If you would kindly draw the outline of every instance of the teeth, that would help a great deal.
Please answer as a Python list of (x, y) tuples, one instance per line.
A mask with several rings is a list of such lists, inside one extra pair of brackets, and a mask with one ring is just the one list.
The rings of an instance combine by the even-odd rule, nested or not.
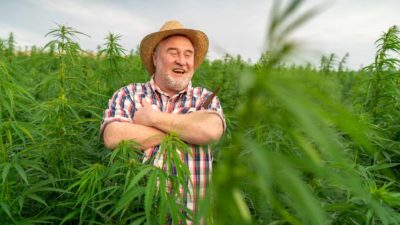
[(174, 69), (173, 71), (177, 73), (179, 73), (183, 74), (185, 71), (181, 69)]

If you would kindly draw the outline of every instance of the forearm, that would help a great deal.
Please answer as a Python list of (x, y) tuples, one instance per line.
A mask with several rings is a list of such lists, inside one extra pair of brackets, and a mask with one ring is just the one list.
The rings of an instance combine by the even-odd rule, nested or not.
[(110, 149), (114, 149), (122, 140), (133, 140), (139, 144), (140, 144), (142, 150), (145, 150), (153, 146), (160, 144), (165, 134), (164, 132), (156, 128), (127, 122), (112, 122), (105, 127), (103, 135), (103, 140), (106, 147)]
[(216, 141), (220, 138), (223, 132), (223, 123), (221, 119), (218, 115), (212, 113), (208, 113), (203, 111), (199, 111), (186, 114), (174, 114), (162, 112), (157, 112), (154, 117), (152, 121), (151, 126), (152, 126), (167, 133), (175, 132), (181, 139), (189, 143), (194, 144), (200, 144), (198, 145), (208, 144), (211, 142)]

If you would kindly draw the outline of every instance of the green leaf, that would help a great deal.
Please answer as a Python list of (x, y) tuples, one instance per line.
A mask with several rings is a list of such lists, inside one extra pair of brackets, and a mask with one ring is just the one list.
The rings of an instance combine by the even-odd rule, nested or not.
[(370, 171), (374, 171), (390, 168), (395, 167), (399, 165), (400, 165), (400, 163), (380, 163), (382, 164), (377, 164), (369, 167), (366, 169)]
[(141, 216), (143, 217), (140, 217), (135, 220), (133, 220), (135, 221), (129, 224), (130, 225), (138, 225), (143, 224), (146, 219), (146, 216)]
[(233, 190), (233, 198), (239, 210), (239, 212), (241, 216), (246, 223), (250, 223), (251, 221), (251, 215), (248, 207), (244, 200), (242, 193), (236, 188), (234, 189)]
[(27, 179), (27, 176), (24, 170), (18, 163), (14, 163), (13, 165), (14, 167), (17, 171), (20, 176), (25, 182), (25, 183), (29, 185), (29, 183)]
[(3, 184), (5, 183), (10, 169), (12, 165), (10, 164), (12, 163), (7, 162), (2, 164), (3, 166), (2, 176)]
[(26, 196), (38, 202), (43, 204), (44, 205), (48, 207), (48, 205), (45, 200), (41, 197), (35, 194), (30, 194)]
[(136, 188), (132, 188), (128, 191), (124, 193), (118, 201), (115, 206), (114, 213), (113, 211), (112, 216), (116, 215), (118, 213), (125, 208), (126, 208), (131, 204), (134, 199), (139, 197), (143, 195), (145, 192), (145, 188), (143, 187), (134, 187)]
[(63, 219), (60, 223), (60, 225), (61, 225), (70, 220), (76, 218), (76, 217), (80, 212), (80, 210), (78, 209), (76, 209), (74, 210), (65, 216)]
[(59, 218), (54, 216), (42, 216), (44, 217), (32, 218), (34, 219), (28, 218), (30, 219), (24, 219), (20, 221), (17, 222), (16, 225), (22, 225), (39, 224), (54, 224), (54, 221), (59, 220)]
[(136, 174), (132, 179), (127, 188), (127, 192), (128, 191), (133, 188), (135, 188), (135, 185), (146, 175), (151, 172), (154, 168), (153, 166), (147, 166), (143, 168), (142, 168), (139, 173)]
[(11, 220), (15, 223), (15, 222), (14, 218), (13, 218), (11, 213), (9, 209), (9, 207), (6, 203), (2, 202), (0, 202), (0, 205), (4, 212), (9, 216)]
[(148, 225), (151, 225), (151, 220), (152, 222), (151, 216), (153, 212), (152, 210), (153, 200), (155, 196), (157, 188), (157, 183), (156, 185), (158, 171), (156, 170), (154, 170), (151, 174), (148, 180), (145, 192), (145, 201), (144, 203), (145, 211), (147, 222)]

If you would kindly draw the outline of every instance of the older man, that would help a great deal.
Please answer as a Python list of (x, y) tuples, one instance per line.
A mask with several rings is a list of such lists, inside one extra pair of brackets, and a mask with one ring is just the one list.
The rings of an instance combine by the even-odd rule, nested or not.
[[(182, 155), (183, 162), (188, 166), (194, 190), (185, 191), (184, 193), (192, 193), (185, 196), (187, 208), (195, 210), (196, 200), (204, 196), (210, 177), (212, 166), (212, 155), (208, 144), (219, 139), (223, 133), (225, 126), (224, 115), (218, 99), (214, 97), (209, 105), (204, 104), (213, 93), (201, 87), (192, 87), (191, 80), (194, 72), (202, 62), (208, 50), (208, 38), (202, 31), (184, 28), (178, 21), (168, 21), (161, 27), (160, 31), (147, 35), (142, 41), (140, 47), (140, 55), (144, 66), (151, 76), (150, 82), (144, 83), (134, 83), (124, 87), (117, 91), (110, 100), (108, 108), (105, 110), (101, 130), (102, 137), (106, 146), (111, 149), (115, 148), (121, 140), (134, 140), (140, 144), (145, 154), (145, 160), (157, 156), (161, 141), (165, 134), (172, 132), (176, 133), (181, 139), (187, 143), (191, 150), (191, 154)], [(153, 163), (158, 166), (163, 159), (159, 155)]]

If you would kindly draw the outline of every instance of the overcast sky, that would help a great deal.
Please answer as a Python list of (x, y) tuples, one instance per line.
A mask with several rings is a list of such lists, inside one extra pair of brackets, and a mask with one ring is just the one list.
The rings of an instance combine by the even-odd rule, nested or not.
[[(0, 0), (0, 39), (6, 39), (9, 33), (13, 31), (18, 46), (24, 47), (33, 45), (42, 46), (49, 41), (44, 35), (59, 24), (70, 26), (90, 36), (90, 38), (82, 36), (78, 41), (83, 49), (94, 50), (105, 42), (104, 38), (109, 32), (122, 35), (121, 45), (128, 50), (135, 49), (146, 34), (157, 31), (166, 20), (176, 19), (180, 21), (187, 27), (199, 29), (205, 32), (210, 40), (210, 47), (208, 57), (212, 59), (219, 58), (226, 53), (233, 55), (240, 54), (245, 60), (249, 59), (253, 62), (257, 61), (265, 48), (265, 38), (272, 0), (205, 0), (201, 1), (187, 0), (130, 0), (113, 0), (16, 0), (12, 1)], [(304, 9), (323, 4), (325, 9), (317, 15), (295, 33), (294, 38), (302, 41), (304, 50), (295, 56), (295, 60), (299, 62), (311, 62), (317, 65), (322, 54), (327, 55), (333, 52), (340, 58), (349, 52), (348, 67), (356, 69), (373, 62), (375, 51), (374, 43), (391, 25), (400, 25), (400, 0), (308, 0), (302, 8)]]

